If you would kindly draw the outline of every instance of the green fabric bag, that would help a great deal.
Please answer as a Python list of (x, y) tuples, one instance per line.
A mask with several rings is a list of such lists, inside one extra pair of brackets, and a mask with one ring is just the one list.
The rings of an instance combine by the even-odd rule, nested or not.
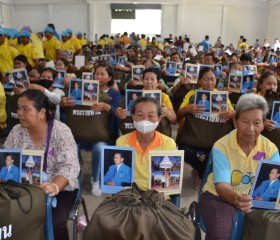
[(246, 214), (245, 216), (245, 220), (243, 234), (243, 240), (270, 240), (279, 239), (280, 233), (280, 213), (279, 211), (267, 210), (254, 210), (251, 212)]
[(0, 239), (14, 239), (27, 240), (34, 239), (39, 240), (44, 239), (44, 224), (46, 212), (46, 208), (45, 195), (44, 191), (40, 188), (34, 185), (24, 185), (10, 180), (6, 182), (0, 182)]
[(84, 232), (83, 239), (86, 240), (111, 240), (129, 239), (138, 240), (154, 240), (158, 239), (163, 240), (169, 240), (173, 239), (180, 240), (188, 240), (195, 239), (195, 229), (191, 221), (184, 216), (175, 205), (165, 200), (163, 194), (153, 190), (144, 191), (139, 189), (139, 188), (134, 182), (132, 185), (132, 189), (124, 190), (111, 197), (107, 198), (98, 206)]

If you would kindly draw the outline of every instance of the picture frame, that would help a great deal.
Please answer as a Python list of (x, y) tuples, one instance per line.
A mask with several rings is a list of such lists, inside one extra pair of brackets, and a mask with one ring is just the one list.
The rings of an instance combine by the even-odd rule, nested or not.
[(268, 61), (266, 61), (270, 64), (278, 62), (277, 61), (277, 54), (275, 53), (269, 53), (268, 57)]
[(82, 105), (88, 106), (92, 106), (93, 104), (98, 102), (99, 98), (99, 81), (95, 80), (83, 80), (82, 83)]
[(94, 80), (93, 77), (93, 72), (83, 72), (82, 75), (82, 80)]
[[(114, 194), (122, 190), (126, 189), (131, 188), (134, 181), (134, 169), (135, 153), (135, 149), (129, 147), (107, 146), (102, 146), (101, 155), (101, 192), (104, 193)], [(120, 163), (122, 160), (122, 164), (117, 168), (116, 167), (117, 163)]]
[(7, 80), (4, 84), (3, 82), (3, 87), (5, 91), (12, 91), (14, 87), (14, 85), (13, 81), (11, 81), (13, 78), (12, 74), (9, 72), (5, 72), (4, 75), (5, 78), (6, 76)]
[(34, 150), (23, 150), (22, 153), (22, 158), (21, 175), (20, 173), (22, 183), (30, 184), (39, 185), (43, 182), (49, 181), (47, 175), (44, 171), (43, 173), (44, 155), (44, 151)]
[(62, 70), (56, 70), (57, 72), (57, 77), (55, 79), (53, 84), (52, 85), (53, 89), (54, 88), (64, 89), (65, 86), (63, 85), (63, 81), (66, 76), (66, 71)]
[(125, 94), (125, 104), (126, 108), (128, 111), (128, 116), (131, 116), (131, 109), (133, 105), (137, 99), (142, 97), (143, 93), (143, 91), (142, 90), (130, 89), (126, 89)]
[[(279, 196), (280, 182), (280, 175), (276, 176), (275, 175), (276, 170), (272, 170), (274, 169), (278, 169), (278, 173), (280, 173), (280, 162), (271, 161), (262, 159), (259, 163), (258, 167), (254, 180), (250, 193), (250, 196), (253, 198), (252, 203), (254, 208), (273, 209), (275, 209), (276, 205), (277, 197)], [(272, 178), (277, 177), (273, 183), (269, 184), (270, 174)], [(273, 175), (269, 173), (274, 172)]]
[(166, 63), (165, 69), (168, 73), (169, 76), (175, 76), (176, 72), (176, 62), (168, 61)]
[(241, 92), (242, 82), (242, 74), (229, 74), (228, 86), (229, 90), (229, 91), (237, 93), (240, 93)]
[(220, 112), (229, 110), (228, 109), (228, 91), (211, 91), (210, 94), (210, 100), (211, 98), (210, 105), (210, 116), (217, 117), (218, 117)]
[(30, 84), (28, 74), (27, 76), (27, 72), (25, 68), (21, 68), (17, 69), (14, 69), (9, 72), (12, 74), (12, 80), (9, 81), (14, 84), (16, 87), (21, 88), (25, 90), (26, 90), (29, 84)]
[(257, 74), (257, 66), (255, 65), (243, 65), (243, 67), (246, 73), (247, 72), (253, 74)]
[(205, 112), (198, 114), (202, 116), (208, 117), (210, 116), (210, 112), (211, 100), (210, 91), (204, 90), (196, 90), (195, 92), (195, 96), (194, 103), (197, 104), (203, 104), (205, 109), (207, 110), (203, 111)]
[(190, 83), (195, 84), (197, 84), (198, 80), (198, 65), (194, 64), (191, 64), (187, 63), (185, 67), (185, 77), (189, 77), (190, 79)]
[(198, 64), (198, 70), (197, 75), (199, 76), (200, 71), (205, 68), (208, 67), (209, 69), (209, 67), (214, 69), (214, 65), (199, 64)]
[(132, 75), (132, 79), (137, 81), (138, 86), (139, 85), (143, 85), (143, 73), (145, 69), (145, 66), (143, 65), (135, 65), (131, 67), (133, 68), (132, 69), (131, 71)]
[[(20, 177), (22, 162), (22, 153), (21, 149), (0, 149), (0, 179), (1, 179), (5, 181), (9, 180), (13, 180), (19, 183), (21, 182), (21, 177)], [(9, 169), (8, 171), (8, 166), (6, 162), (6, 158), (8, 158), (9, 162)], [(10, 162), (13, 161), (12, 163)]]
[(111, 54), (110, 57), (110, 65), (114, 67), (117, 63), (117, 59), (116, 54)]
[(81, 67), (85, 65), (85, 56), (81, 56), (77, 55), (75, 57), (75, 66), (76, 66), (79, 71)]
[(216, 79), (220, 79), (221, 75), (223, 71), (222, 65), (220, 64), (215, 64), (214, 66), (215, 76), (216, 74)]
[(70, 80), (69, 86), (68, 97), (68, 101), (71, 102), (75, 103), (75, 105), (82, 105), (82, 92), (83, 82), (82, 80), (77, 78), (74, 78)]
[(176, 69), (175, 73), (176, 71), (175, 76), (177, 76), (181, 75), (181, 74), (183, 70), (183, 63), (176, 63)]
[(274, 101), (273, 103), (271, 115), (271, 120), (275, 121), (277, 122), (275, 126), (276, 128), (280, 128), (280, 101)]
[(241, 93), (249, 93), (254, 86), (254, 75), (252, 74), (244, 74), (242, 77), (242, 84)]
[(176, 194), (180, 194), (182, 190), (183, 173), (184, 165), (184, 150), (149, 150), (149, 189), (158, 191), (168, 195)]
[(90, 62), (91, 64), (95, 64), (97, 61), (98, 63), (99, 57), (97, 56), (95, 57), (91, 57)]
[(65, 54), (65, 58), (66, 58), (68, 62), (72, 62), (73, 61), (74, 53), (73, 51), (69, 50), (63, 50), (64, 54)]
[(118, 64), (122, 66), (125, 66), (125, 62), (127, 61), (127, 57), (123, 56), (120, 56), (118, 59)]
[(142, 90), (143, 92), (142, 97), (149, 97), (154, 98), (158, 100), (160, 105), (162, 104), (162, 91), (160, 90)]

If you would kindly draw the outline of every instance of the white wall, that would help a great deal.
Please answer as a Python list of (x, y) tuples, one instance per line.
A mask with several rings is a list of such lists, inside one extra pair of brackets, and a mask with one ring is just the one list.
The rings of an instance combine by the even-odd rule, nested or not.
[[(262, 1), (258, 0), (175, 0), (137, 0), (138, 3), (155, 3), (162, 4), (162, 36), (167, 37), (169, 33), (176, 35), (183, 35), (188, 34), (194, 42), (200, 42), (207, 33), (212, 43), (216, 41), (217, 37), (222, 36), (223, 42), (227, 44), (231, 42), (235, 45), (240, 35), (244, 35), (247, 39), (249, 44), (253, 44), (256, 38), (259, 38), (261, 43), (266, 36), (272, 41), (280, 31), (279, 18), (279, 0)], [(88, 33), (89, 38), (94, 40), (94, 33), (100, 35), (106, 33), (110, 33), (111, 27), (111, 14), (110, 3), (130, 3), (133, 1), (125, 0), (51, 0), (46, 1), (42, 0), (13, 0), (14, 18), (9, 16), (10, 13), (6, 14), (7, 24), (19, 29), (24, 25), (30, 25), (34, 31), (40, 31), (50, 22), (55, 23), (58, 33), (70, 26), (75, 31), (80, 30)]]

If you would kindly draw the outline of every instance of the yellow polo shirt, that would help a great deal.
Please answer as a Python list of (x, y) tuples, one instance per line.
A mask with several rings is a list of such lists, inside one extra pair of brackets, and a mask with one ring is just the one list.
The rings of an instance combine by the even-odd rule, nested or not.
[(74, 46), (75, 52), (81, 49), (82, 49), (82, 47), (80, 43), (77, 38), (72, 37), (72, 38), (69, 39), (72, 45)]
[(148, 190), (149, 186), (149, 150), (176, 150), (176, 144), (174, 140), (162, 134), (155, 130), (155, 137), (153, 141), (144, 152), (137, 139), (137, 131), (132, 132), (122, 136), (117, 139), (116, 146), (131, 147), (135, 148), (135, 152), (134, 173), (134, 180), (140, 188), (144, 190)]
[(60, 43), (54, 35), (50, 40), (48, 40), (44, 41), (43, 48), (44, 46), (45, 56), (47, 60), (56, 60), (57, 56), (57, 52), (56, 51), (60, 49), (61, 49), (60, 44)]
[(44, 54), (43, 45), (42, 41), (41, 40), (37, 35), (38, 34), (32, 33), (31, 32), (31, 36), (30, 38), (32, 42), (32, 43), (37, 51), (38, 53), (38, 58), (45, 58)]
[(60, 43), (61, 47), (61, 50), (66, 51), (64, 50), (73, 51), (71, 52), (75, 53), (75, 49), (72, 43), (68, 40), (65, 42), (61, 41)]
[(14, 69), (14, 65), (13, 61), (16, 56), (18, 55), (18, 51), (13, 47), (8, 45), (7, 41), (5, 41), (0, 47), (0, 70), (2, 74), (11, 70)]
[(253, 183), (260, 159), (264, 159), (274, 161), (280, 161), (279, 157), (279, 153), (277, 148), (274, 143), (273, 143), (263, 136), (261, 134), (258, 138), (255, 146), (247, 157), (238, 144), (237, 139), (237, 130), (235, 129), (216, 142), (213, 147), (211, 156), (213, 160), (213, 173), (209, 174), (207, 181), (203, 188), (203, 192), (207, 191), (215, 195), (218, 195), (215, 188), (215, 183), (223, 182), (230, 183), (234, 192), (241, 194), (249, 194)]
[(34, 59), (39, 59), (39, 55), (37, 50), (32, 43), (28, 43), (27, 45), (20, 44), (17, 49), (18, 49), (18, 54), (26, 56), (27, 59), (32, 68), (35, 68), (35, 63)]

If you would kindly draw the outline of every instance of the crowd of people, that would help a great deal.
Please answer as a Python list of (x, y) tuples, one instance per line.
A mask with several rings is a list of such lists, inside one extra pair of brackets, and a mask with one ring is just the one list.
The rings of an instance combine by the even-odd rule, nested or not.
[[(0, 27), (0, 67), (1, 75), (0, 96), (0, 127), (3, 135), (8, 135), (4, 148), (22, 148), (47, 151), (47, 169), (48, 181), (41, 185), (44, 191), (58, 198), (58, 203), (67, 202), (68, 206), (54, 210), (55, 239), (66, 239), (66, 219), (77, 193), (78, 183), (80, 150), (84, 148), (92, 150), (92, 195), (97, 196), (101, 194), (100, 184), (101, 152), (103, 146), (112, 145), (135, 148), (134, 180), (142, 189), (147, 190), (149, 185), (149, 175), (148, 156), (150, 150), (176, 150), (176, 146), (185, 153), (184, 160), (191, 165), (193, 188), (199, 190), (208, 158), (213, 158), (214, 174), (209, 176), (203, 191), (201, 208), (204, 215), (207, 229), (212, 229), (207, 233), (208, 239), (227, 239), (230, 229), (219, 231), (219, 224), (230, 223), (233, 213), (238, 209), (248, 212), (252, 206), (249, 195), (251, 184), (246, 184), (246, 195), (239, 194), (231, 181), (232, 170), (238, 170), (243, 174), (256, 174), (257, 161), (253, 157), (260, 151), (266, 153), (265, 158), (279, 161), (279, 130), (273, 110), (274, 102), (280, 100), (279, 92), (280, 68), (280, 44), (278, 39), (270, 46), (266, 39), (262, 45), (257, 38), (255, 43), (249, 46), (245, 37), (241, 36), (235, 48), (233, 43), (225, 47), (220, 36), (213, 45), (208, 34), (201, 43), (194, 44), (187, 35), (175, 37), (171, 34), (166, 38), (157, 35), (150, 39), (143, 34), (139, 35), (125, 32), (111, 37), (105, 34), (93, 43), (87, 40), (82, 32), (77, 31), (74, 37), (70, 27), (58, 35), (53, 24), (48, 24), (41, 33), (33, 34), (31, 26), (24, 26), (18, 34), (13, 36)], [(82, 100), (84, 96), (81, 87), (83, 73), (93, 74), (93, 79), (98, 81), (99, 91), (94, 102), (88, 106), (79, 106), (75, 100)], [(211, 112), (211, 100), (206, 93), (201, 94), (202, 100), (195, 101), (197, 90), (208, 92), (226, 92), (228, 95), (223, 108), (218, 106), (215, 116), (204, 114)], [(132, 100), (127, 104), (127, 90), (160, 91), (160, 97), (140, 97), (136, 93), (132, 94)], [(18, 85), (13, 73), (17, 69), (23, 69), (26, 73), (29, 81), (27, 85)], [(240, 76), (248, 76), (243, 88), (230, 84), (232, 78)], [(111, 167), (111, 178), (106, 174), (106, 184), (114, 185), (115, 168)], [(171, 124), (178, 124), (178, 131), (175, 137), (171, 130)], [(222, 208), (226, 209), (227, 214), (212, 214)], [(79, 56), (83, 56), (83, 67), (77, 64)], [(140, 65), (137, 74), (133, 74), (133, 67)], [(187, 66), (192, 66), (191, 70), (198, 69), (196, 73), (187, 71)], [(209, 202), (214, 202), (213, 208), (208, 207)], [(71, 79), (75, 81), (71, 90)], [(169, 72), (169, 66), (176, 68)], [(115, 158), (122, 158), (119, 152)], [(92, 86), (91, 92), (98, 91)], [(145, 70), (139, 73), (142, 66)], [(122, 159), (118, 164), (124, 164)]]

